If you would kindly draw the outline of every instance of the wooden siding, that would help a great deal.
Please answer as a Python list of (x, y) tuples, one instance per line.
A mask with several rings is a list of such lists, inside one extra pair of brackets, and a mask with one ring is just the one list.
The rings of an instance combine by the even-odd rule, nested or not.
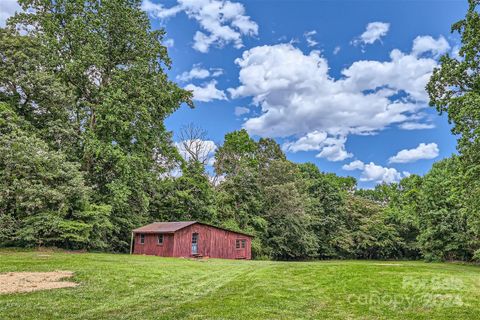
[[(198, 233), (198, 254), (205, 257), (231, 259), (251, 259), (251, 237), (248, 236), (202, 224), (195, 224), (175, 232), (174, 256), (179, 257), (192, 257), (192, 249), (191, 242), (193, 233)], [(236, 239), (245, 240), (245, 248), (236, 248)]]
[(173, 256), (174, 242), (174, 234), (163, 234), (163, 244), (158, 244), (158, 234), (146, 233), (145, 238), (144, 244), (140, 243), (141, 234), (139, 233), (135, 235), (134, 244), (134, 248), (133, 252), (136, 254), (154, 255), (161, 256)]
[[(250, 236), (230, 231), (199, 223), (197, 223), (178, 230), (172, 234), (164, 234), (163, 245), (159, 245), (157, 240), (158, 233), (144, 233), (145, 239), (144, 244), (140, 244), (141, 233), (135, 233), (134, 242), (133, 253), (138, 254), (153, 255), (171, 257), (193, 257), (192, 252), (192, 233), (198, 233), (198, 255), (205, 257), (229, 259), (251, 259), (251, 238)], [(236, 248), (236, 240), (245, 240), (245, 248)]]

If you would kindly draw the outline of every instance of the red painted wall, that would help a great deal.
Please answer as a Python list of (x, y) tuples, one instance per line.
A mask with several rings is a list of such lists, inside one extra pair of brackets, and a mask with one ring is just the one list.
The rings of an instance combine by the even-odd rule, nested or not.
[[(251, 238), (245, 235), (240, 234), (206, 225), (199, 224), (195, 224), (179, 230), (175, 233), (174, 256), (179, 257), (187, 257), (191, 256), (191, 249), (192, 233), (199, 233), (198, 244), (198, 254), (208, 257), (214, 258), (237, 259), (241, 258), (246, 259), (251, 259)], [(238, 239), (246, 240), (246, 244), (245, 248), (236, 249), (235, 242)]]
[(174, 234), (163, 234), (163, 245), (158, 244), (157, 234), (145, 233), (145, 239), (144, 244), (140, 244), (140, 234), (135, 234), (134, 245), (134, 253), (137, 254), (153, 255), (162, 256), (173, 256), (174, 242)]
[[(192, 257), (192, 233), (198, 233), (198, 254), (205, 257), (229, 259), (251, 259), (251, 237), (233, 232), (198, 223), (179, 230), (172, 234), (164, 234), (164, 241), (163, 245), (158, 245), (157, 240), (157, 234), (145, 233), (145, 243), (140, 245), (140, 234), (135, 234), (133, 254), (141, 254), (174, 257)], [(236, 248), (236, 239), (241, 240), (245, 240), (245, 248)]]

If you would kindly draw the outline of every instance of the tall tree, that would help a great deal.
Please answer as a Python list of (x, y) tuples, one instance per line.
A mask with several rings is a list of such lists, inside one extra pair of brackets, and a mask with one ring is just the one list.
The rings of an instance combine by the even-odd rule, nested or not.
[[(79, 169), (78, 163), (70, 162), (61, 151), (52, 151), (45, 142), (35, 136), (35, 132), (24, 130), (29, 128), (24, 120), (13, 112), (7, 104), (0, 103), (0, 142), (0, 225), (3, 229), (0, 233), (0, 243), (32, 246), (37, 245), (57, 246), (67, 248), (88, 248), (103, 249), (107, 247), (106, 239), (110, 232), (112, 227), (109, 221), (111, 207), (103, 205), (94, 205), (90, 203), (91, 189), (85, 185), (83, 174)], [(21, 127), (26, 124), (26, 128)]]
[(311, 218), (311, 227), (318, 240), (318, 257), (325, 258), (341, 257), (350, 252), (350, 248), (352, 243), (346, 228), (345, 201), (346, 194), (341, 188), (343, 178), (335, 175), (322, 173), (312, 162), (298, 165), (302, 178), (306, 195), (307, 212)]
[(425, 175), (422, 188), (423, 192), (419, 215), (419, 225), (420, 233), (418, 237), (419, 246), (425, 258), (429, 260), (468, 260), (472, 258), (475, 250), (479, 248), (480, 243), (470, 222), (469, 213), (465, 207), (466, 200), (464, 191), (461, 187), (463, 178), (461, 163), (459, 157), (452, 157), (441, 161), (434, 164), (430, 172)]
[[(461, 37), (461, 45), (456, 58), (447, 54), (440, 58), (440, 67), (435, 69), (427, 88), (430, 98), (430, 104), (435, 106), (440, 113), (447, 112), (449, 121), (453, 124), (452, 133), (459, 135), (458, 144), (458, 149), (460, 153), (461, 166), (464, 179), (462, 188), (466, 196), (465, 203), (468, 213), (467, 217), (470, 227), (474, 229), (476, 239), (480, 239), (480, 213), (478, 209), (480, 205), (480, 82), (480, 15), (478, 11), (479, 0), (469, 0), (469, 8), (465, 18), (452, 25), (452, 32), (457, 32)], [(480, 259), (480, 248), (477, 248), (477, 255)]]
[(86, 183), (94, 188), (94, 201), (108, 203), (113, 207), (112, 218), (114, 229), (111, 248), (121, 251), (127, 247), (130, 229), (146, 221), (150, 197), (161, 173), (165, 172), (164, 163), (176, 155), (176, 151), (171, 142), (171, 134), (164, 128), (164, 119), (184, 102), (190, 104), (191, 93), (180, 88), (168, 79), (164, 71), (170, 64), (166, 48), (161, 42), (164, 34), (162, 30), (152, 31), (148, 17), (140, 8), (141, 0), (19, 0), (25, 11), (10, 19), (8, 31), (2, 31), (0, 86), (7, 88), (0, 93), (1, 100), (10, 102), (17, 112), (42, 132), (41, 137), (53, 147), (64, 151), (70, 160), (81, 162), (81, 170), (86, 171)]
[(214, 189), (205, 170), (203, 164), (197, 161), (191, 160), (182, 164), (182, 174), (178, 177), (170, 177), (165, 179), (162, 183), (157, 185), (156, 192), (152, 199), (152, 204), (150, 209), (153, 219), (159, 221), (169, 221), (196, 220), (208, 223), (216, 222), (215, 201)]
[(224, 144), (216, 150), (215, 158), (216, 160), (214, 165), (216, 173), (219, 175), (234, 175), (239, 173), (241, 167), (245, 165), (250, 166), (256, 166), (258, 163), (256, 159), (256, 153), (258, 149), (258, 145), (249, 135), (245, 129), (236, 131), (226, 134)]
[(263, 236), (265, 245), (267, 246), (271, 257), (275, 259), (287, 260), (311, 258), (317, 256), (318, 246), (317, 239), (311, 229), (309, 217), (306, 213), (301, 194), (298, 191), (294, 183), (286, 183), (266, 187), (265, 191), (266, 197), (266, 209), (265, 216), (268, 223), (268, 227), (266, 232)]

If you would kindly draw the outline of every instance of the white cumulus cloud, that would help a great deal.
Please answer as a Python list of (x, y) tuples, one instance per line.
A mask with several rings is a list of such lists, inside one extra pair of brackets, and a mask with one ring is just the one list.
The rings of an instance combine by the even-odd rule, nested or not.
[(381, 37), (386, 36), (388, 32), (390, 27), (390, 23), (380, 22), (372, 22), (367, 24), (366, 29), (358, 38), (353, 41), (354, 45), (362, 44), (364, 45), (368, 44), (372, 44), (376, 41), (380, 41)]
[(198, 64), (195, 64), (190, 71), (186, 71), (177, 76), (176, 79), (180, 81), (185, 82), (195, 79), (205, 79), (210, 77), (212, 78), (217, 77), (223, 74), (223, 69), (219, 68), (211, 68), (207, 69), (200, 66), (202, 65)]
[(327, 138), (327, 132), (315, 131), (309, 133), (294, 142), (289, 142), (284, 144), (283, 148), (287, 151), (295, 152), (300, 151), (312, 151), (319, 150), (320, 148), (325, 142)]
[(389, 158), (389, 163), (409, 163), (424, 159), (432, 159), (436, 158), (439, 154), (439, 149), (437, 143), (432, 143), (426, 144), (421, 142), (416, 148), (412, 149), (406, 149), (399, 151), (396, 155)]
[(314, 131), (307, 134), (296, 141), (284, 143), (283, 148), (286, 151), (294, 152), (303, 151), (321, 151), (315, 156), (319, 158), (325, 158), (330, 161), (342, 161), (353, 156), (353, 155), (345, 150), (345, 146), (346, 138), (342, 136), (329, 137), (327, 133), (322, 131)]
[(190, 71), (186, 71), (176, 77), (177, 80), (185, 82), (194, 79), (204, 79), (210, 76), (210, 74), (209, 70), (202, 68), (198, 66), (194, 66)]
[(239, 106), (235, 107), (234, 115), (235, 114), (237, 116), (242, 116), (240, 115), (248, 114), (250, 111), (251, 110), (246, 107), (242, 107)]
[(437, 57), (447, 52), (450, 48), (450, 46), (446, 39), (441, 35), (437, 40), (430, 36), (419, 36), (414, 39), (412, 53), (417, 56), (425, 53), (430, 52)]
[(435, 125), (432, 123), (425, 123), (409, 122), (405, 122), (401, 124), (398, 127), (404, 130), (414, 130), (431, 129), (435, 128)]
[[(349, 135), (375, 134), (389, 126), (421, 120), (425, 115), (421, 110), (427, 107), (428, 96), (425, 91), (425, 87), (437, 62), (433, 57), (419, 57), (412, 53), (404, 53), (397, 49), (391, 51), (389, 61), (374, 61), (366, 60), (356, 61), (342, 71), (342, 78), (336, 79), (329, 75), (328, 61), (317, 50), (306, 54), (291, 44), (283, 44), (258, 46), (246, 51), (234, 62), (240, 67), (239, 78), (240, 86), (228, 89), (232, 98), (251, 97), (253, 104), (260, 106), (263, 113), (251, 117), (244, 122), (243, 126), (253, 135), (287, 138), (283, 149), (292, 152), (319, 150), (318, 156), (331, 160), (339, 161), (353, 156), (345, 149), (345, 143)], [(406, 129), (411, 129), (413, 125), (406, 125)]]
[(213, 100), (227, 100), (225, 92), (216, 88), (217, 81), (213, 80), (207, 83), (202, 86), (197, 86), (193, 84), (188, 84), (184, 89), (188, 90), (193, 91), (193, 99), (199, 101), (205, 102), (209, 102)]
[(180, 6), (175, 6), (171, 8), (165, 8), (162, 4), (153, 2), (149, 0), (144, 0), (142, 3), (141, 8), (145, 11), (152, 16), (157, 18), (164, 19), (174, 16), (178, 13), (182, 11), (184, 9)]
[(372, 162), (368, 163), (370, 164), (365, 164), (363, 171), (360, 178), (361, 181), (373, 181), (379, 183), (385, 183), (389, 184), (394, 182), (398, 182), (402, 178), (402, 174), (394, 168), (383, 167)]
[(334, 144), (336, 145), (332, 145), (323, 147), (321, 151), (316, 157), (320, 158), (324, 158), (330, 161), (342, 161), (346, 159), (350, 158), (354, 155), (350, 153), (349, 153), (345, 150), (345, 146), (340, 144)]
[(197, 21), (202, 31), (195, 32), (193, 48), (198, 51), (206, 53), (212, 45), (221, 47), (232, 42), (235, 48), (239, 48), (243, 47), (242, 36), (254, 36), (258, 34), (258, 26), (249, 16), (245, 15), (245, 7), (241, 3), (224, 0), (177, 0), (178, 4), (170, 8), (166, 8), (161, 4), (152, 2), (151, 0), (144, 0), (141, 8), (154, 17), (162, 19), (170, 18), (181, 12), (185, 12), (189, 18)]
[(348, 164), (343, 165), (342, 168), (344, 170), (348, 171), (359, 170), (363, 170), (365, 165), (364, 164), (363, 162), (359, 160), (355, 160)]
[(360, 181), (368, 182), (373, 181), (377, 183), (385, 183), (389, 184), (401, 180), (403, 176), (404, 178), (410, 174), (408, 172), (404, 172), (403, 175), (394, 168), (383, 167), (372, 162), (366, 164), (359, 160), (356, 160), (352, 162), (343, 166), (342, 169), (349, 171), (358, 170), (362, 171), (360, 177)]

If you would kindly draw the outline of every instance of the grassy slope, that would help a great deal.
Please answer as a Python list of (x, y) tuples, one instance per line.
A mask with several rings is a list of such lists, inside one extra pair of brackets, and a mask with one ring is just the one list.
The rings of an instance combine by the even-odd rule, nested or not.
[[(448, 264), (427, 264), (419, 262), (404, 262), (389, 266), (377, 261), (277, 262), (220, 260), (194, 261), (182, 259), (105, 254), (76, 254), (66, 253), (20, 252), (2, 250), (0, 254), (0, 272), (15, 271), (38, 271), (71, 270), (75, 272), (74, 280), (81, 283), (79, 287), (18, 294), (0, 295), (0, 319), (185, 319), (459, 319), (478, 319), (480, 312), (480, 267)], [(436, 295), (436, 305), (429, 303), (431, 293)], [(388, 303), (393, 296), (399, 302), (397, 306)], [(438, 301), (446, 301), (443, 307)]]

